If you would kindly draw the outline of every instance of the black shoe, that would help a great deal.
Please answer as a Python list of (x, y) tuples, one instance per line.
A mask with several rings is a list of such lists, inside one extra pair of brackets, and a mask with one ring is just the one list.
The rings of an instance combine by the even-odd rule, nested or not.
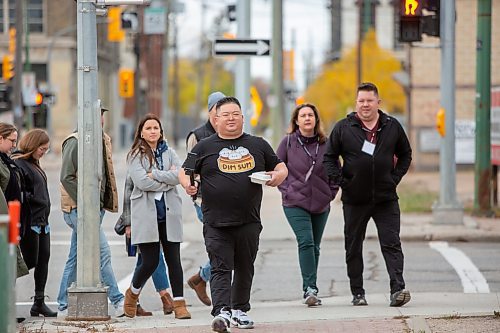
[(26, 318), (22, 317), (17, 317), (16, 319), (17, 323), (23, 323), (21, 322), (25, 321)]
[(402, 306), (407, 303), (411, 300), (411, 296), (409, 291), (405, 289), (398, 291), (391, 294), (390, 299), (390, 306), (393, 307), (398, 307)]
[(353, 298), (352, 302), (353, 306), (364, 306), (368, 305), (368, 304), (366, 300), (364, 295), (360, 294), (356, 295), (354, 295)]
[(44, 300), (44, 296), (37, 296), (39, 295), (35, 296), (33, 307), (32, 305), (30, 312), (30, 315), (36, 317), (42, 315), (40, 316), (49, 317), (57, 317), (57, 312), (53, 311), (45, 304)]

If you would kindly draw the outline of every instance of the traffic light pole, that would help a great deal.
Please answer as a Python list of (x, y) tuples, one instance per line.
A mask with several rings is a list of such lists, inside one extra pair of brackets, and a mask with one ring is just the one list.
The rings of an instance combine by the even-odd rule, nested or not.
[[(252, 132), (252, 128), (250, 123), (250, 119), (252, 115), (250, 100), (250, 59), (247, 57), (239, 57), (237, 60), (235, 78), (235, 92), (236, 96), (240, 102), (244, 117), (244, 130), (247, 134)], [(250, 0), (238, 0), (236, 5), (237, 25), (237, 38), (250, 38), (250, 26), (251, 16), (250, 18), (251, 9)]]
[(94, 3), (83, 0), (77, 0), (77, 66), (78, 88), (78, 195), (77, 256), (77, 281), (68, 290), (68, 313), (67, 320), (109, 320), (106, 288), (101, 285), (100, 276), (100, 211), (95, 207), (100, 207), (99, 181), (102, 177), (102, 127), (100, 121), (100, 106), (98, 100), (97, 28), (96, 23), (96, 7)]
[(440, 19), (441, 43), (441, 105), (445, 109), (446, 115), (445, 125), (446, 131), (445, 136), (441, 138), (440, 155), (440, 195), (439, 200), (433, 207), (434, 224), (463, 224), (463, 208), (457, 199), (456, 194), (456, 171), (455, 148), (455, 57), (455, 0), (448, 1), (441, 1)]
[(283, 62), (283, 0), (273, 0), (272, 3), (272, 49), (271, 53), (272, 57), (272, 69), (273, 73), (272, 80), (272, 94), (274, 98), (272, 105), (273, 134), (272, 139), (273, 147), (277, 148), (280, 141), (284, 134), (283, 130), (284, 104)]
[(490, 121), (491, 107), (491, 20), (492, 3), (491, 0), (478, 0), (477, 28), (476, 69), (476, 110), (475, 115), (476, 119), (475, 144), (476, 151), (475, 158), (475, 181), (474, 204), (474, 214), (490, 216), (493, 214), (491, 207), (491, 181), (492, 177), (491, 156), (491, 125)]
[(23, 118), (24, 114), (22, 104), (22, 97), (21, 93), (22, 87), (22, 73), (23, 69), (22, 52), (23, 21), (23, 12), (24, 0), (16, 0), (16, 36), (15, 61), (14, 59), (16, 73), (13, 79), (13, 102), (14, 124), (20, 131), (23, 127)]

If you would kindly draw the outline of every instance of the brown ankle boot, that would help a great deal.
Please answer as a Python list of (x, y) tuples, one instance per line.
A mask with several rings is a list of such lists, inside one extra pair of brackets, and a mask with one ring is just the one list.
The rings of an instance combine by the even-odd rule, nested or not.
[(130, 288), (129, 287), (126, 291), (125, 295), (124, 306), (124, 312), (125, 316), (132, 318), (136, 316), (137, 312), (137, 303), (139, 296), (131, 292)]
[(175, 317), (177, 319), (191, 319), (191, 315), (187, 309), (186, 307), (186, 303), (184, 299), (180, 300), (175, 300), (173, 301)]
[(160, 297), (163, 305), (163, 311), (165, 315), (171, 314), (173, 312), (174, 308), (174, 302), (172, 298), (169, 293), (167, 293)]
[(211, 301), (207, 294), (206, 289), (206, 283), (201, 277), (198, 272), (190, 278), (187, 282), (190, 287), (195, 291), (200, 301), (204, 304), (208, 306), (212, 305), (211, 304)]
[(137, 307), (136, 315), (139, 317), (140, 316), (152, 316), (152, 312), (144, 310), (138, 302)]

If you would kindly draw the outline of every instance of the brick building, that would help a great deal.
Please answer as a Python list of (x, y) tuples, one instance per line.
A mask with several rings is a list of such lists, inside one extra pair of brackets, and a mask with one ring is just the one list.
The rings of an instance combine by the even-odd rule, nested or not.
[[(77, 126), (77, 92), (76, 11), (76, 1), (48, 0), (25, 0), (27, 22), (29, 29), (29, 60), (35, 73), (39, 87), (44, 90), (51, 90), (55, 95), (55, 104), (51, 107), (48, 128), (51, 134), (53, 150), (59, 151), (61, 140)], [(108, 112), (106, 130), (111, 134), (116, 133), (116, 123), (121, 116), (122, 102), (116, 97), (117, 75), (120, 57), (118, 45), (107, 42), (107, 19), (103, 17), (97, 17), (98, 45), (99, 91), (102, 102), (111, 109), (120, 112)], [(15, 0), (5, 0), (0, 3), (0, 57), (8, 53), (9, 28), (15, 25)], [(26, 63), (26, 56), (23, 45), (23, 58)]]

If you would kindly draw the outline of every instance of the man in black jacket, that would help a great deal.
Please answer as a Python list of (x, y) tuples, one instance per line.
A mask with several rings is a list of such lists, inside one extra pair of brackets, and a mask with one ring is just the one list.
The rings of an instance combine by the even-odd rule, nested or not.
[[(400, 123), (394, 118), (379, 110), (380, 101), (377, 87), (372, 83), (361, 83), (357, 90), (356, 111), (350, 114), (335, 125), (330, 136), (324, 159), (324, 164), (328, 174), (342, 189), (342, 197), (345, 225), (344, 230), (347, 268), (351, 291), (353, 295), (352, 305), (367, 305), (363, 283), (363, 263), (362, 250), (368, 221), (372, 217), (377, 227), (379, 241), (390, 279), (390, 306), (402, 306), (410, 300), (410, 292), (406, 290), (403, 275), (403, 264), (404, 259), (399, 235), (400, 231), (400, 212), (396, 188), (410, 166), (412, 151), (407, 137)], [(340, 155), (343, 161), (342, 167), (337, 162)]]

